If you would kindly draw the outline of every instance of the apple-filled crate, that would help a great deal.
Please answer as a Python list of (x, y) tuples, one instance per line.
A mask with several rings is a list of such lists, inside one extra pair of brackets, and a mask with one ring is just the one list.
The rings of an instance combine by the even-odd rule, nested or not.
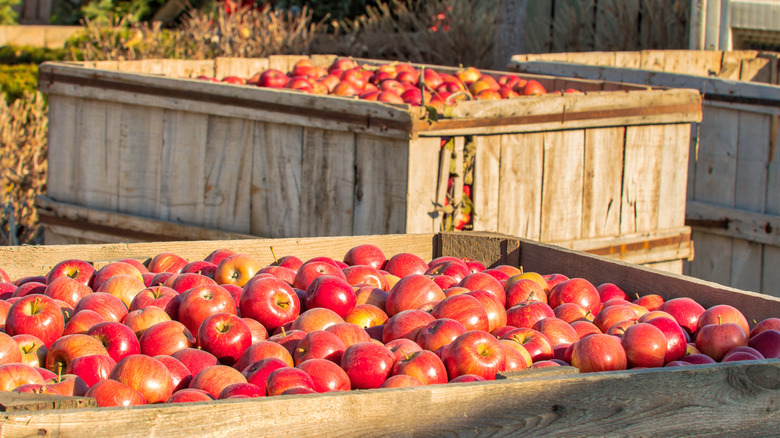
[(732, 286), (776, 295), (780, 294), (780, 270), (776, 269), (780, 260), (780, 155), (777, 150), (780, 109), (780, 63), (778, 53), (753, 51), (704, 51), (671, 50), (665, 51), (565, 53), (514, 56), (509, 69), (518, 72), (567, 76), (573, 74), (585, 78), (701, 90), (703, 99), (702, 120), (695, 125), (688, 169), (686, 223), (693, 228), (692, 239), (696, 241), (697, 253), (686, 274)]
[(5, 327), (0, 342), (0, 431), (7, 436), (72, 436), (88, 430), (98, 436), (222, 436), (226, 434), (274, 436), (343, 436), (484, 433), (532, 434), (536, 436), (623, 435), (681, 436), (693, 433), (768, 436), (776, 433), (780, 381), (780, 299), (529, 240), (492, 233), (451, 232), (434, 234), (14, 247), (0, 247), (0, 290)]
[[(246, 59), (122, 61), (42, 64), (39, 85), (49, 98), (49, 141), (48, 198), (40, 201), (46, 243), (96, 243), (193, 239), (195, 235), (286, 237), (421, 233), (464, 228), (505, 233), (680, 272), (683, 260), (692, 256), (690, 229), (685, 226), (683, 210), (691, 123), (701, 119), (701, 97), (694, 91), (535, 75), (512, 76), (502, 72), (312, 55)], [(400, 101), (391, 91), (355, 93), (354, 85), (295, 80), (281, 73), (304, 75), (339, 69), (342, 83), (351, 69), (337, 68), (347, 62), (357, 66), (361, 80), (375, 88), (417, 83), (400, 75), (425, 76), (435, 110), (417, 105), (408, 96)], [(457, 83), (467, 82), (485, 76), (459, 91)], [(435, 90), (435, 74), (446, 79)], [(489, 87), (503, 85), (503, 95)], [(278, 87), (284, 81), (298, 90)], [(436, 97), (450, 95), (446, 103)]]

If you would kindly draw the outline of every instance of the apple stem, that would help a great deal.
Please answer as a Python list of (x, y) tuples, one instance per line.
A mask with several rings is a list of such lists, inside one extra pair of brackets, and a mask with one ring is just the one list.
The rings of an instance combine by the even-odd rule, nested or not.
[(638, 300), (640, 297), (641, 296), (637, 293), (635, 293), (635, 294)]
[(286, 336), (286, 335), (285, 331), (284, 326), (279, 327), (281, 328), (282, 334), (281, 332), (282, 336)]
[(721, 325), (722, 323), (722, 319), (721, 315), (719, 315), (717, 316), (718, 320), (718, 324)]
[(274, 261), (274, 263), (278, 263), (278, 260), (276, 256), (274, 251), (273, 246), (271, 246), (269, 247), (273, 257)]
[(405, 359), (405, 360), (409, 360), (410, 359), (410, 355), (403, 350), (401, 350), (401, 352), (403, 355)]

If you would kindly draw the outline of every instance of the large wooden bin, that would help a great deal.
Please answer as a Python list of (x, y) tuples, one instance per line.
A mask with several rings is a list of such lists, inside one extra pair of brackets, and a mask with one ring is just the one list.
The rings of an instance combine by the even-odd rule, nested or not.
[[(0, 394), (0, 436), (81, 436), (86, 433), (102, 437), (316, 436), (443, 435), (578, 436), (776, 436), (780, 410), (780, 360), (767, 360), (584, 374), (570, 368), (517, 372), (495, 381), (405, 388), (166, 405), (162, 404), (120, 408), (95, 408), (89, 400), (25, 394)], [(780, 298), (754, 293), (535, 242), (491, 233), (440, 233), (434, 234), (151, 243), (12, 247), (0, 247), (0, 265), (13, 277), (44, 274), (55, 262), (77, 255), (98, 265), (129, 257), (143, 260), (168, 250), (191, 260), (203, 258), (214, 249), (225, 247), (252, 254), (265, 264), (273, 261), (269, 246), (279, 255), (294, 254), (304, 259), (316, 256), (342, 257), (351, 246), (369, 242), (381, 246), (387, 255), (408, 251), (427, 259), (443, 255), (477, 258), (488, 265), (509, 264), (533, 271), (587, 278), (595, 283), (613, 282), (630, 293), (659, 293), (667, 299), (688, 295), (706, 307), (721, 303), (736, 306), (752, 321), (780, 315)]]
[(703, 97), (703, 116), (691, 145), (688, 178), (686, 218), (693, 227), (693, 237), (697, 247), (696, 256), (684, 272), (697, 277), (741, 288), (780, 296), (780, 217), (780, 154), (777, 150), (778, 120), (780, 113), (780, 88), (778, 84), (778, 54), (752, 51), (644, 51), (628, 52), (565, 53), (538, 55), (516, 55), (509, 69), (516, 71), (673, 87), (699, 89)]
[[(584, 96), (558, 93), (510, 100), (461, 102), (444, 118), (432, 123), (421, 108), (192, 80), (195, 76), (248, 76), (268, 66), (286, 71), (301, 57), (281, 56), (264, 59), (223, 58), (207, 61), (142, 61), (69, 64), (49, 63), (41, 65), (39, 87), (48, 94), (50, 110), (48, 196), (60, 203), (255, 236), (284, 237), (439, 232), (451, 154), (441, 152), (441, 139), (453, 136), (458, 166), (468, 142), (476, 144), (473, 190), (475, 230), (500, 232), (581, 249), (594, 246), (615, 247), (609, 240), (623, 237), (644, 246), (652, 256), (641, 261), (679, 272), (692, 251), (684, 221), (685, 184), (691, 123), (701, 119), (700, 95), (692, 90), (664, 90), (643, 86), (541, 76), (536, 77), (549, 90), (576, 88), (587, 92)], [(88, 222), (77, 226), (46, 230), (46, 243), (95, 243), (84, 234), (93, 232)], [(311, 56), (314, 63), (329, 65), (335, 56)]]

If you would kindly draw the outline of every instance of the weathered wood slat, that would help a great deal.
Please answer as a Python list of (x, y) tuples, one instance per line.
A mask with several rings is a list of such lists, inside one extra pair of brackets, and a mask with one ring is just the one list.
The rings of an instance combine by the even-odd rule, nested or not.
[[(421, 138), (411, 141), (408, 146), (408, 153), (409, 159), (406, 186), (409, 190), (405, 201), (406, 205), (406, 219), (405, 230), (409, 233), (432, 233), (440, 231), (441, 224), (435, 209), (436, 198), (439, 175), (439, 158), (441, 147), (439, 138)], [(460, 163), (461, 171), (463, 164), (462, 154), (463, 138), (459, 140), (461, 154), (457, 155), (456, 164)], [(460, 176), (460, 189), (462, 194), (462, 176)], [(456, 195), (459, 189), (455, 186)], [(456, 149), (458, 146), (458, 141), (456, 141)]]
[(711, 233), (744, 240), (776, 246), (780, 246), (780, 219), (777, 215), (763, 214), (741, 209), (717, 206), (708, 203), (693, 201), (688, 201), (687, 206), (686, 220), (689, 225), (704, 229)]
[[(48, 395), (42, 396), (38, 394), (29, 393), (7, 392), (0, 392), (0, 412), (10, 413), (14, 412), (21, 413), (28, 413), (40, 411), (47, 411), (80, 408), (96, 408), (97, 404), (95, 398), (62, 396), (58, 395)], [(1, 425), (0, 427), (0, 433), (4, 432)]]
[(580, 231), (583, 203), (581, 195), (571, 198), (569, 194), (574, 193), (581, 194), (583, 189), (585, 144), (585, 130), (574, 130), (572, 131), (546, 132), (544, 136), (544, 163), (542, 189), (541, 240), (548, 242), (552, 241), (576, 239), (580, 237)]
[(610, 128), (590, 129), (585, 131), (585, 141), (583, 207), (581, 227), (581, 234), (583, 238), (620, 234), (621, 210), (621, 193), (624, 168), (614, 164), (623, 163), (625, 143), (625, 127), (620, 127)]
[(499, 180), (498, 191), (498, 232), (538, 240), (541, 232), (543, 215), (542, 210), (542, 190), (543, 172), (545, 159), (544, 144), (544, 133), (530, 133), (528, 134), (510, 134), (501, 136), (500, 168), (498, 174), (504, 176)]
[(474, 140), (476, 147), (473, 194), (475, 213), (473, 221), (475, 230), (479, 231), (492, 230), (497, 230), (499, 222), (498, 211), (500, 179), (501, 136), (476, 136)]

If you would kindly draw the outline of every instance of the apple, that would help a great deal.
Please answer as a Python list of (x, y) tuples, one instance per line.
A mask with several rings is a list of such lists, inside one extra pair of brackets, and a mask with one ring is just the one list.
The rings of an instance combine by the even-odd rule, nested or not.
[(768, 330), (775, 330), (780, 331), (780, 318), (766, 318), (755, 325), (751, 331), (749, 335), (751, 338), (756, 335), (763, 331)]
[(164, 355), (171, 355), (180, 350), (190, 348), (195, 345), (195, 340), (192, 334), (183, 324), (178, 321), (171, 320), (157, 323), (148, 328), (144, 332), (139, 338), (141, 353), (151, 356)]
[(369, 342), (371, 339), (367, 332), (361, 327), (355, 324), (347, 322), (342, 323), (337, 323), (326, 328), (325, 331), (332, 333), (338, 337), (344, 344), (345, 348), (359, 342)]
[(595, 287), (588, 280), (580, 278), (574, 278), (564, 281), (554, 286), (551, 290), (548, 302), (553, 309), (559, 305), (568, 302), (572, 302), (578, 304), (592, 313), (598, 312), (601, 301), (599, 293)]
[(109, 379), (118, 381), (140, 392), (148, 403), (162, 403), (169, 399), (173, 391), (173, 381), (167, 368), (162, 362), (149, 356), (140, 354), (136, 354), (127, 356), (117, 363), (109, 375)]
[(414, 377), (425, 385), (438, 384), (442, 384), (447, 383), (448, 379), (447, 370), (442, 361), (436, 354), (429, 350), (420, 350), (404, 356), (400, 359), (396, 360), (392, 370), (392, 375), (408, 375)]
[(421, 258), (415, 254), (407, 253), (398, 253), (390, 258), (387, 262), (384, 268), (387, 272), (402, 279), (412, 274), (416, 274), (423, 275), (428, 269), (428, 264)]
[(129, 275), (134, 277), (143, 283), (143, 274), (135, 266), (127, 262), (118, 261), (107, 264), (95, 272), (92, 283), (93, 290), (97, 291), (106, 280), (116, 275)]
[(52, 278), (46, 287), (46, 288), (43, 294), (52, 298), (64, 301), (72, 307), (76, 305), (79, 300), (85, 296), (93, 292), (91, 288), (77, 280), (66, 276), (59, 276), (61, 277)]
[(536, 95), (542, 95), (547, 94), (546, 89), (537, 81), (532, 79), (527, 81), (527, 83), (523, 86), (521, 91), (518, 93), (525, 96)]
[(231, 366), (241, 357), (244, 352), (251, 344), (251, 333), (248, 325), (239, 316), (229, 313), (217, 313), (205, 319), (200, 325), (197, 338), (197, 346), (202, 349), (216, 356), (220, 363)]
[[(144, 282), (147, 287), (162, 285), (167, 287), (179, 274), (172, 273), (166, 272), (161, 273), (153, 273), (143, 274)], [(151, 275), (151, 278), (148, 277)]]
[(85, 334), (91, 336), (100, 341), (105, 348), (109, 356), (117, 363), (129, 355), (140, 354), (141, 350), (139, 340), (131, 328), (119, 322), (102, 322), (91, 327)]
[(701, 305), (692, 299), (687, 297), (681, 297), (668, 300), (657, 309), (671, 314), (682, 328), (683, 328), (691, 335), (697, 331), (698, 327), (698, 320), (700, 316), (706, 310)]
[(458, 286), (467, 288), (472, 291), (479, 290), (483, 290), (491, 293), (506, 307), (506, 294), (504, 288), (498, 280), (489, 274), (482, 272), (473, 272), (466, 276), (458, 285)]
[(225, 248), (220, 248), (213, 251), (202, 260), (218, 265), (221, 261), (230, 256), (231, 256), (237, 253), (231, 249)]
[(240, 382), (231, 384), (224, 388), (220, 393), (218, 399), (238, 398), (236, 396), (241, 396), (243, 398), (248, 398), (265, 397), (265, 389), (253, 384), (246, 382)]
[(0, 365), (0, 391), (4, 391), (9, 392), (22, 385), (29, 384), (44, 384), (44, 380), (40, 374), (32, 366), (19, 363), (8, 363)]
[(664, 298), (659, 295), (655, 294), (648, 294), (650, 295), (639, 296), (632, 302), (645, 308), (650, 311), (658, 310), (665, 301)]
[(309, 375), (312, 380), (314, 390), (319, 393), (335, 391), (349, 391), (351, 388), (351, 383), (347, 374), (339, 365), (329, 360), (320, 358), (313, 358), (300, 363), (297, 368)]
[(293, 366), (292, 356), (297, 345), (300, 341), (309, 332), (302, 330), (293, 329), (288, 331), (283, 330), (278, 334), (269, 337), (268, 341), (276, 343), (280, 345), (288, 351), (290, 358), (291, 366)]
[(505, 363), (503, 371), (509, 372), (516, 371), (520, 371), (528, 368), (533, 365), (533, 361), (530, 355), (524, 347), (514, 341), (508, 340), (499, 340), (500, 343), (505, 355)]
[(278, 343), (271, 341), (262, 341), (251, 345), (247, 348), (239, 359), (233, 366), (238, 370), (243, 372), (248, 367), (254, 363), (269, 358), (275, 358), (280, 360), (290, 367), (294, 366), (294, 361), (290, 352), (285, 347)]
[(194, 376), (189, 387), (196, 389), (200, 389), (205, 391), (215, 398), (218, 398), (221, 392), (227, 387), (236, 383), (248, 383), (243, 374), (237, 370), (229, 366), (223, 365), (213, 365), (205, 368)]
[(465, 263), (459, 260), (446, 260), (433, 264), (426, 270), (425, 275), (443, 275), (448, 276), (456, 280), (457, 283), (461, 282), (465, 277), (469, 275), (469, 270)]
[(538, 301), (527, 301), (511, 307), (507, 311), (507, 326), (530, 328), (540, 319), (548, 317), (555, 317), (553, 309), (546, 303)]
[(373, 305), (380, 309), (384, 312), (386, 308), (386, 303), (388, 295), (388, 292), (372, 286), (363, 286), (356, 289), (356, 305), (367, 304)]
[(159, 355), (153, 357), (165, 365), (170, 374), (174, 388), (174, 394), (178, 391), (188, 388), (189, 384), (193, 377), (191, 371), (179, 360), (171, 356)]
[(295, 76), (290, 79), (287, 83), (284, 88), (289, 89), (301, 91), (301, 92), (312, 93), (314, 89), (312, 81), (308, 77), (304, 76)]
[(510, 308), (525, 301), (540, 301), (546, 303), (548, 302), (547, 295), (542, 286), (537, 282), (531, 279), (518, 279), (510, 283), (505, 292), (506, 298), (506, 307)]
[(578, 320), (570, 323), (571, 327), (577, 332), (579, 339), (591, 334), (597, 334), (604, 333), (596, 326), (592, 322), (585, 320)]
[(771, 329), (767, 330), (764, 330), (749, 338), (748, 345), (761, 353), (766, 359), (780, 359), (780, 331)]
[(660, 367), (665, 364), (667, 340), (665, 335), (658, 327), (645, 323), (637, 323), (627, 328), (623, 335), (621, 343), (625, 352), (628, 367)]
[(604, 283), (596, 287), (596, 288), (600, 296), (601, 302), (605, 302), (611, 299), (617, 299), (628, 300), (628, 295), (618, 286), (613, 283)]
[(85, 334), (92, 326), (106, 321), (101, 315), (94, 311), (86, 309), (75, 313), (65, 325), (63, 332), (63, 335), (76, 334)]
[(99, 407), (105, 407), (120, 406), (122, 407), (144, 405), (147, 403), (144, 395), (140, 392), (124, 384), (114, 380), (102, 380), (94, 385), (86, 392), (85, 397), (96, 398), (96, 402)]
[(296, 271), (286, 267), (271, 265), (265, 267), (258, 271), (258, 274), (270, 274), (279, 279), (290, 285), (293, 283)]
[(446, 297), (440, 287), (434, 283), (431, 279), (422, 274), (413, 273), (405, 276), (392, 287), (388, 293), (385, 310), (388, 316), (392, 317), (399, 312), (418, 308), (422, 305), (426, 303), (444, 300)]
[(128, 309), (130, 311), (137, 310), (149, 306), (154, 306), (164, 310), (173, 319), (178, 317), (178, 308), (181, 302), (181, 298), (178, 292), (166, 286), (158, 285), (157, 286), (149, 287), (139, 292), (133, 299)]
[(171, 252), (164, 252), (156, 255), (150, 260), (147, 268), (150, 272), (157, 273), (166, 272), (179, 273), (189, 262), (185, 259)]
[(341, 316), (332, 310), (326, 308), (319, 307), (308, 309), (292, 322), (291, 328), (294, 330), (301, 330), (307, 333), (317, 330), (324, 330), (332, 325), (345, 322)]
[[(269, 357), (255, 362), (245, 368), (242, 372), (248, 383), (252, 383), (265, 390), (268, 376), (274, 371), (278, 369), (291, 367), (284, 361), (274, 357)], [(316, 359), (320, 361), (325, 359)], [(326, 360), (327, 362), (332, 363), (332, 362)]]
[(180, 361), (189, 371), (192, 376), (196, 376), (202, 371), (207, 368), (218, 364), (219, 362), (216, 356), (204, 350), (196, 348), (190, 347), (175, 352), (170, 356)]
[(307, 290), (309, 286), (314, 280), (316, 278), (325, 275), (335, 276), (342, 279), (346, 278), (341, 268), (334, 264), (320, 259), (309, 260), (305, 263), (297, 270), (296, 275), (293, 281), (293, 287), (303, 290)]
[(175, 391), (169, 399), (164, 403), (185, 403), (190, 402), (213, 401), (215, 398), (205, 391), (199, 389), (189, 388), (186, 388)]
[(250, 255), (242, 253), (230, 255), (217, 263), (212, 260), (207, 260), (217, 264), (213, 279), (218, 284), (233, 284), (242, 287), (263, 267), (259, 261), (254, 257)]
[(354, 247), (347, 251), (343, 259), (343, 262), (350, 266), (357, 265), (366, 265), (376, 269), (382, 269), (387, 260), (383, 251), (375, 245), (371, 244), (362, 244)]
[(34, 281), (30, 281), (22, 284), (17, 287), (12, 296), (15, 297), (23, 297), (29, 295), (43, 295), (46, 288), (46, 284), (42, 282)]
[(716, 361), (720, 361), (728, 351), (738, 346), (748, 346), (748, 341), (747, 336), (744, 330), (739, 324), (733, 323), (718, 323), (706, 325), (700, 328), (696, 336), (696, 347), (704, 354), (711, 357)]
[(565, 321), (570, 324), (575, 321), (585, 321), (592, 322), (595, 316), (578, 304), (574, 303), (563, 303), (555, 308), (553, 311), (556, 317)]
[(68, 365), (65, 371), (68, 374), (73, 374), (81, 378), (89, 389), (99, 382), (107, 379), (117, 363), (110, 356), (98, 354), (94, 355), (79, 356), (73, 359)]
[(234, 301), (231, 295), (223, 287), (216, 285), (201, 285), (187, 291), (182, 297), (178, 312), (178, 321), (182, 323), (192, 333), (197, 333), (200, 326), (203, 321), (210, 316), (217, 313), (229, 313), (237, 316), (237, 309)]
[(23, 384), (13, 389), (13, 392), (22, 393), (40, 394), (59, 395), (63, 395), (51, 386), (46, 384)]
[(466, 374), (475, 374), (487, 380), (494, 380), (497, 373), (505, 367), (505, 354), (503, 348), (496, 338), (486, 332), (478, 330), (474, 330), (464, 333), (443, 349), (442, 360), (447, 370), (450, 379)]
[(387, 278), (378, 270), (372, 267), (364, 265), (356, 265), (345, 268), (343, 271), (347, 283), (353, 286), (359, 285), (368, 286), (373, 286), (382, 290), (388, 290), (389, 288)]
[(195, 261), (189, 263), (182, 268), (179, 275), (186, 274), (198, 274), (212, 279), (217, 266), (216, 264), (203, 260)]
[(584, 338), (573, 344), (572, 353), (572, 365), (578, 368), (582, 373), (602, 371), (626, 370), (628, 364), (625, 350), (621, 344), (621, 341), (613, 336), (605, 334), (594, 334)]
[(421, 348), (426, 350), (435, 351), (441, 347), (449, 344), (461, 335), (468, 331), (461, 323), (454, 319), (448, 318), (438, 318), (422, 328), (417, 335), (416, 342)]
[(388, 318), (387, 314), (378, 307), (370, 304), (357, 304), (344, 318), (345, 322), (354, 324), (364, 329), (374, 326), (384, 324), (387, 322)]
[(431, 313), (435, 319), (442, 318), (448, 318), (453, 319), (459, 322), (465, 327), (467, 331), (476, 330), (489, 331), (489, 325), (487, 313), (479, 300), (472, 296), (467, 294), (458, 294), (446, 298), (436, 305)]
[(536, 322), (532, 328), (544, 334), (553, 346), (561, 344), (572, 344), (578, 341), (579, 337), (576, 331), (566, 322), (558, 318), (553, 317), (551, 318), (543, 318)]
[(349, 283), (344, 278), (328, 275), (323, 275), (314, 279), (310, 284), (306, 290), (305, 301), (306, 308), (310, 310), (314, 308), (326, 308), (331, 310), (343, 318), (356, 306), (356, 297), (354, 291)]
[(35, 335), (19, 334), (12, 337), (5, 333), (0, 332), (0, 364), (11, 363), (18, 363), (23, 361), (23, 352), (15, 339), (18, 336), (33, 336)]
[(22, 297), (14, 303), (8, 311), (5, 326), (5, 331), (8, 335), (29, 334), (36, 336), (48, 347), (63, 334), (65, 322), (62, 311), (54, 299), (44, 295), (35, 294)]
[(87, 355), (98, 354), (109, 355), (102, 343), (94, 337), (83, 334), (74, 334), (61, 337), (54, 341), (48, 348), (48, 352), (46, 357), (45, 368), (56, 373), (62, 372), (66, 370), (70, 362), (77, 357)]
[(110, 321), (121, 322), (128, 313), (128, 308), (121, 299), (111, 294), (104, 292), (95, 292), (82, 298), (74, 308), (74, 315), (83, 310), (90, 310), (94, 311), (103, 317), (105, 321)]
[(100, 287), (95, 290), (95, 292), (105, 292), (120, 298), (125, 305), (129, 307), (133, 299), (138, 293), (146, 288), (146, 286), (143, 280), (130, 275), (114, 275), (103, 282)]
[(175, 291), (179, 294), (182, 294), (186, 291), (201, 285), (216, 285), (217, 283), (211, 278), (207, 276), (195, 273), (182, 273), (170, 278), (170, 282), (166, 281), (166, 285)]
[[(123, 323), (132, 330), (136, 337), (140, 337), (146, 329), (159, 322), (167, 321), (171, 320), (170, 316), (161, 308), (153, 306), (150, 306), (129, 312), (124, 318)], [(88, 311), (83, 311), (79, 314), (87, 312)]]
[(685, 332), (672, 317), (660, 317), (649, 319), (646, 323), (654, 326), (661, 330), (667, 340), (665, 362), (667, 363), (681, 359), (685, 355), (687, 345)]
[(411, 340), (415, 340), (419, 332), (428, 324), (437, 319), (429, 313), (421, 310), (412, 309), (414, 310), (405, 310), (398, 313), (390, 318), (385, 325), (383, 331), (382, 341), (386, 343), (399, 338), (406, 338)]
[(554, 357), (554, 352), (553, 345), (549, 339), (542, 333), (536, 330), (529, 328), (517, 328), (507, 332), (501, 336), (501, 340), (509, 340), (517, 343), (524, 347), (531, 357), (533, 362), (550, 359)]
[(270, 332), (283, 325), (296, 319), (300, 313), (301, 304), (294, 290), (286, 283), (276, 278), (263, 278), (252, 282), (241, 295), (238, 306), (243, 317), (251, 318), (259, 322)]
[(751, 332), (748, 322), (744, 315), (738, 310), (732, 306), (723, 304), (713, 306), (705, 310), (699, 317), (697, 324), (699, 330), (704, 326), (710, 324), (734, 323), (742, 327), (747, 337)]
[(379, 388), (391, 375), (396, 358), (394, 354), (385, 346), (372, 342), (364, 342), (355, 344), (346, 349), (343, 355), (340, 363), (341, 367), (350, 379), (352, 389), (362, 389)]
[(754, 356), (755, 360), (762, 360), (767, 358), (763, 354), (754, 348), (747, 346), (738, 346), (729, 351), (724, 358), (724, 359), (730, 355), (737, 353), (746, 353)]
[(335, 363), (339, 363), (346, 347), (339, 337), (330, 332), (322, 330), (316, 330), (306, 334), (306, 335), (297, 345), (293, 354), (293, 359), (296, 366), (306, 360), (316, 358), (326, 359)]
[(631, 308), (625, 305), (612, 305), (605, 308), (596, 314), (592, 322), (604, 333), (617, 323), (625, 321), (635, 321), (639, 319), (635, 311)]
[(9, 335), (2, 333), (0, 336), (0, 363), (19, 362), (35, 367), (41, 367), (45, 365), (45, 361), (48, 350), (43, 341), (31, 334), (20, 334), (12, 337), (13, 341), (17, 344), (20, 354), (18, 360), (10, 347), (7, 349), (11, 351), (2, 351), (11, 346), (5, 338)]
[(275, 370), (269, 374), (266, 383), (266, 395), (271, 396), (280, 395), (293, 388), (303, 388), (316, 392), (313, 380), (305, 371), (299, 368), (294, 368), (286, 367)]

